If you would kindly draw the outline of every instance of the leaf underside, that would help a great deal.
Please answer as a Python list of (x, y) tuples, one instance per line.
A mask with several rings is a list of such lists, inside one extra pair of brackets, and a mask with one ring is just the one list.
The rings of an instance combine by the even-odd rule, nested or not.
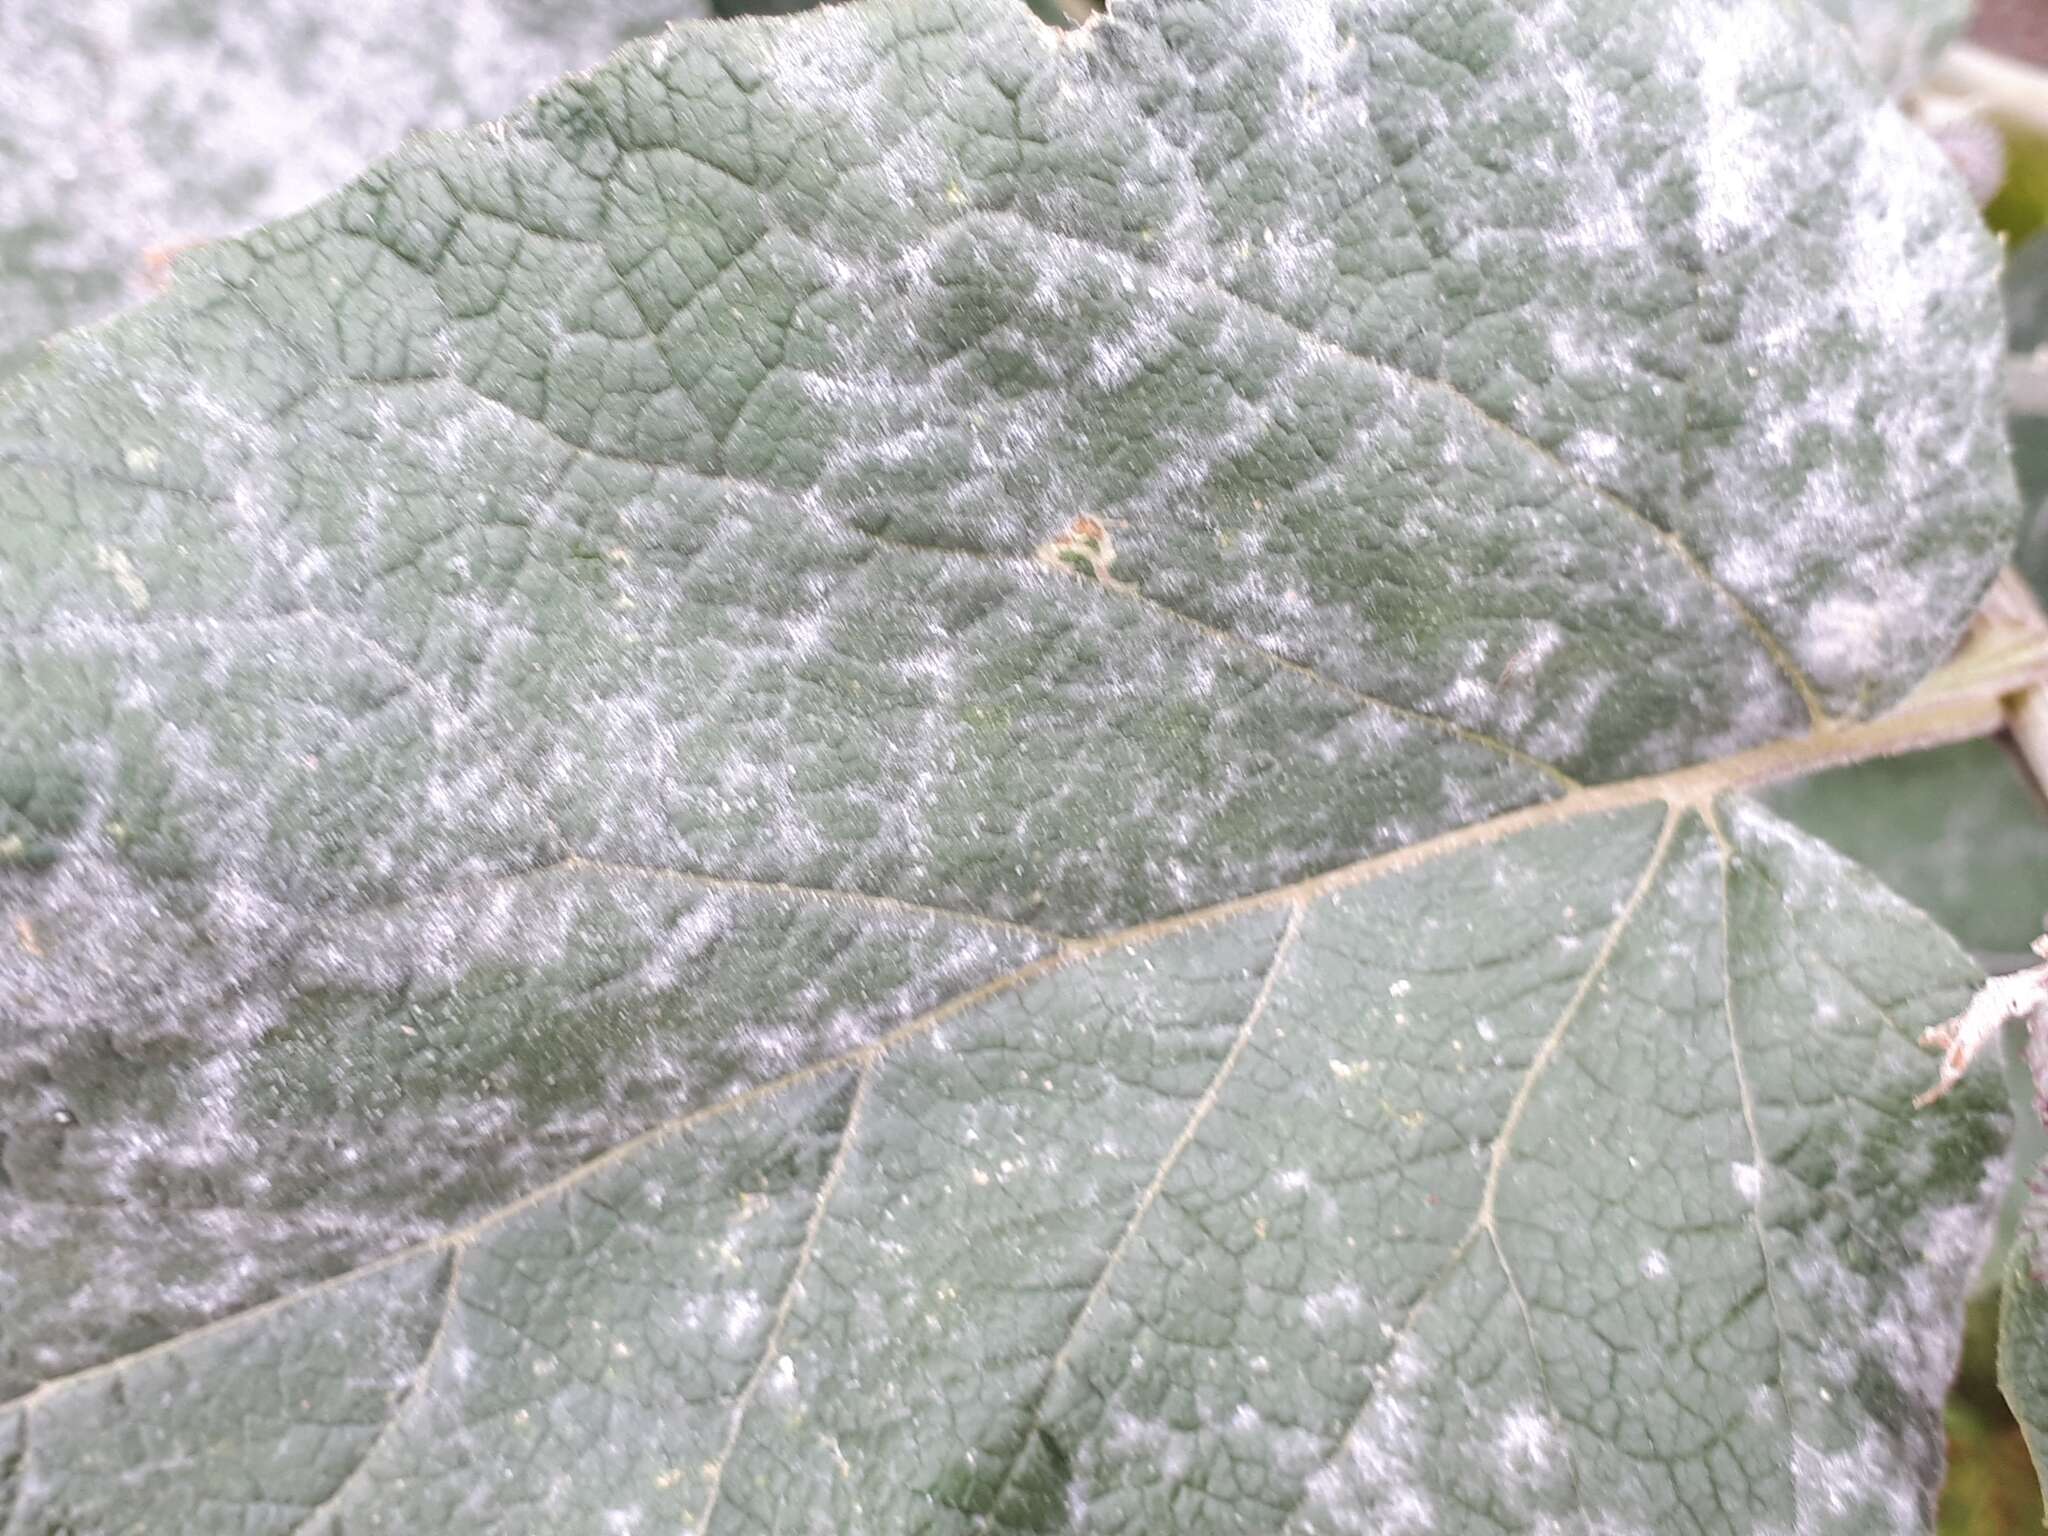
[(1971, 1088), (1916, 1116), (1917, 1030), (1955, 1011), (1974, 968), (1923, 916), (1742, 799), (1666, 799), (1660, 773), (1881, 708), (1946, 651), (2012, 537), (1989, 248), (1929, 149), (1842, 73), (1827, 25), (1771, 4), (1365, 7), (1252, 0), (1143, 5), (1062, 36), (1002, 0), (906, 3), (682, 30), (559, 87), (497, 130), (415, 146), (307, 214), (196, 258), (148, 311), (57, 344), (0, 395), (0, 1008), (0, 1392), (0, 1503), (14, 1533), (234, 1524), (241, 1530), (1923, 1530), (1962, 1284), (1984, 1236), (1996, 1094)]

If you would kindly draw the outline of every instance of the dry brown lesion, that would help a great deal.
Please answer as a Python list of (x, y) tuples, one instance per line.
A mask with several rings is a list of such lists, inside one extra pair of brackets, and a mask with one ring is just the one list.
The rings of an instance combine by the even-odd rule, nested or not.
[(1117, 555), (1109, 528), (1099, 519), (1083, 514), (1075, 517), (1060, 534), (1039, 546), (1035, 554), (1044, 563), (1069, 570), (1107, 585), (1120, 585), (1110, 572)]

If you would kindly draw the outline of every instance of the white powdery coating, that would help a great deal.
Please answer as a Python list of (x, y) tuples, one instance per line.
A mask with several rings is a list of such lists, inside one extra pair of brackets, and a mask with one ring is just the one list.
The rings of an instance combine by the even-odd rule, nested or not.
[(1425, 1482), (1436, 1450), (1423, 1426), (1427, 1417), (1419, 1395), (1444, 1366), (1428, 1359), (1411, 1336), (1404, 1336), (1374, 1375), (1371, 1395), (1360, 1418), (1333, 1458), (1306, 1480), (1306, 1500), (1329, 1529), (1372, 1536), (1417, 1536), (1435, 1528), (1436, 1509)]
[(1356, 1319), (1363, 1311), (1363, 1295), (1354, 1284), (1342, 1283), (1327, 1291), (1309, 1295), (1303, 1302), (1303, 1314), (1308, 1326), (1316, 1332), (1324, 1332), (1334, 1327), (1341, 1328)]
[[(1781, 886), (1787, 911), (1821, 914), (1835, 912), (1852, 895), (1857, 908), (1880, 922), (1923, 932), (1934, 931), (1926, 914), (1829, 844), (1807, 834), (1753, 800), (1733, 796), (1723, 802), (1725, 817), (1738, 842), (1753, 843), (1772, 853), (1772, 879)], [(1960, 948), (1954, 948), (1960, 975), (1967, 971)]]
[[(1874, 1427), (1870, 1429), (1850, 1449), (1826, 1453), (1795, 1437), (1791, 1447), (1792, 1470), (1800, 1501), (1796, 1526), (1797, 1536), (1819, 1536), (1823, 1532), (1852, 1528), (1878, 1536), (1916, 1536), (1924, 1530), (1919, 1503), (1909, 1482), (1897, 1477), (1897, 1444)], [(1857, 1523), (1851, 1528), (1842, 1524), (1853, 1515)]]
[[(8, 143), (0, 167), (0, 235), (42, 232), (27, 263), (0, 278), (0, 354), (53, 329), (81, 324), (148, 289), (145, 253), (229, 235), (298, 209), (329, 192), (413, 133), (461, 128), (500, 114), (563, 72), (595, 64), (651, 17), (643, 4), (611, 0), (565, 8), (536, 29), (532, 9), (501, 0), (451, 0), (425, 8), (402, 0), (265, 0), (250, 6), (207, 0), (174, 9), (142, 0), (81, 0), (61, 6), (17, 5), (0, 9), (0, 97), (7, 105)], [(690, 0), (678, 0), (657, 14), (691, 14)]]
[(1673, 53), (1665, 67), (1694, 82), (1702, 108), (1702, 126), (1693, 157), (1700, 197), (1699, 224), (1709, 250), (1723, 250), (1740, 242), (1772, 212), (1772, 168), (1798, 148), (1780, 143), (1767, 118), (1745, 99), (1744, 88), (1784, 44), (1784, 20), (1770, 0), (1739, 0), (1731, 4), (1674, 9), (1675, 27), (1684, 48)]
[[(1885, 1276), (1854, 1272), (1824, 1243), (1794, 1255), (1783, 1270), (1830, 1330), (1814, 1357), (1814, 1383), (1794, 1404), (1792, 1464), (1799, 1535), (1840, 1528), (1839, 1522), (1854, 1513), (1872, 1531), (1922, 1531), (1919, 1482), (1900, 1473), (1901, 1464), (1929, 1469), (1938, 1463), (1941, 1406), (1953, 1378), (1961, 1341), (1958, 1314), (1995, 1231), (1991, 1218), (2008, 1178), (2007, 1158), (1990, 1163), (1974, 1200), (1956, 1207), (1932, 1210), (1908, 1224), (1902, 1246), (1919, 1260)], [(1855, 1397), (1859, 1380), (1870, 1371), (1883, 1371), (1917, 1412), (1886, 1428), (1865, 1421), (1852, 1447), (1827, 1449), (1815, 1441), (1843, 1421), (1842, 1408)]]
[(1518, 1404), (1504, 1416), (1494, 1442), (1495, 1453), (1508, 1485), (1513, 1486), (1530, 1479), (1547, 1480), (1557, 1475), (1564, 1463), (1565, 1445), (1550, 1413), (1539, 1404)]
[(1942, 47), (1965, 27), (1973, 8), (1968, 0), (1818, 0), (1819, 8), (1841, 24), (1872, 77), (1894, 98), (1905, 96), (1919, 82)]
[[(727, 872), (774, 874), (823, 866), (855, 887), (919, 892), (934, 856), (932, 826), (959, 774), (975, 766), (942, 745), (932, 724), (973, 704), (971, 671), (938, 622), (911, 600), (904, 624), (912, 652), (886, 661), (872, 675), (892, 693), (915, 694), (922, 712), (905, 711), (897, 736), (899, 752), (877, 786), (865, 786), (860, 808), (875, 811), (876, 827), (865, 847), (844, 850), (825, 836), (826, 819), (808, 815), (793, 754), (799, 734), (787, 700), (765, 684), (833, 648), (841, 598), (854, 582), (832, 589), (832, 572), (805, 571), (801, 587), (814, 604), (793, 617), (746, 614), (725, 633), (697, 638), (694, 704), (733, 716), (752, 711), (748, 733), (709, 766), (690, 759), (670, 696), (652, 679), (634, 679), (579, 706), (571, 728), (590, 743), (602, 784), (583, 785), (574, 752), (558, 751), (528, 777), (505, 772), (491, 756), (490, 703), (517, 693), (512, 680), (546, 656), (551, 639), (516, 609), (494, 614), (484, 596), (453, 600), (445, 610), (467, 632), (489, 638), (475, 676), (430, 684), (419, 701), (425, 733), (440, 751), (418, 799), (453, 846), (488, 834), (502, 846), (545, 823), (550, 806), (596, 802), (597, 822), (626, 854), (651, 848), (656, 856), (675, 856), (677, 834), (663, 823), (664, 790), (696, 772), (722, 829), (739, 828), (728, 843), (712, 844), (704, 863)], [(429, 917), (385, 936), (368, 920), (359, 945), (326, 945), (308, 957), (309, 974), (339, 985), (390, 989), (418, 983), (455, 986), (475, 967), (559, 964), (568, 953), (585, 912), (575, 897), (554, 895), (529, 922), (517, 921), (515, 906), (492, 895), (473, 895), (469, 934)], [(1541, 678), (1566, 640), (1561, 626), (1541, 615), (1528, 620), (1510, 644), (1457, 647), (1452, 670), (1423, 683), (1423, 667), (1404, 678), (1398, 663), (1383, 664), (1427, 703), (1478, 716), (1513, 678), (1524, 691), (1500, 704), (1496, 719), (1565, 755), (1582, 743), (1610, 685), (1609, 676), (1582, 677), (1567, 685)], [(1352, 1519), (1359, 1503), (1351, 1488), (1360, 1483), (1374, 1508), (1365, 1527), (1383, 1532), (1430, 1528), (1436, 1516), (1420, 1474), (1429, 1454), (1417, 1423), (1421, 1368), (1397, 1350), (1383, 1387), (1333, 1469), (1318, 1474), (1310, 1495)], [(1201, 216), (1202, 198), (1191, 195), (1168, 226), (1167, 255), (1154, 264), (1122, 263), (1127, 289), (1143, 285), (1151, 296), (1145, 324), (1094, 341), (1092, 356), (1106, 382), (1117, 383), (1132, 366), (1148, 366), (1174, 313), (1212, 303), (1224, 306), (1222, 361), (1243, 365), (1257, 354), (1272, 328), (1243, 306), (1232, 306), (1209, 290), (1220, 267)], [(611, 1001), (682, 991), (691, 966), (715, 952), (735, 927), (722, 901), (706, 901), (663, 934), (653, 903), (629, 898), (616, 925), (648, 951), (621, 981), (611, 984)], [(1310, 654), (1328, 627), (1311, 594), (1270, 565), (1251, 557), (1226, 597), (1240, 636), (1291, 656)], [(783, 497), (745, 486), (733, 492), (698, 558), (744, 567), (756, 529), (779, 526), (844, 539), (843, 511), (819, 491)], [(506, 407), (491, 403), (448, 415), (423, 451), (438, 475), (456, 487), (494, 472), (493, 454), (512, 455), (541, 436)], [(1158, 788), (1147, 782), (1133, 795), (1129, 818), (1170, 828), (1176, 840), (1157, 857), (1153, 891), (1166, 905), (1185, 907), (1212, 893), (1202, 882), (1217, 876), (1200, 862), (1202, 818), (1217, 802), (1197, 795), (1164, 809)], [(1136, 520), (1173, 513), (1180, 500), (1219, 473), (1226, 454), (1252, 437), (1269, 405), (1237, 404), (1227, 430), (1188, 443), (1125, 510)], [(1027, 411), (972, 441), (973, 477), (950, 489), (947, 510), (957, 513), (976, 502), (1011, 512), (1001, 474), (1012, 464), (1038, 462), (1057, 422), (1050, 412), (1036, 423)], [(966, 359), (955, 359), (912, 387), (878, 364), (870, 377), (856, 370), (811, 391), (813, 401), (852, 404), (890, 394), (907, 416), (940, 415), (948, 392), (969, 381)], [(1310, 225), (1280, 217), (1253, 250), (1245, 269), (1263, 272), (1285, 304), (1314, 289), (1332, 252), (1302, 232)], [(745, 1057), (742, 1076), (761, 1077), (806, 1060), (804, 1033), (777, 1007), (765, 1007), (720, 1041)], [(941, 143), (921, 128), (895, 141), (874, 170), (875, 181), (893, 207), (913, 206), (942, 165)], [(1033, 243), (1024, 256), (1037, 281), (1018, 306), (1030, 322), (1001, 338), (1044, 366), (1057, 362), (1050, 348), (1028, 334), (1041, 314), (1054, 319), (1070, 253), (1047, 254)], [(1315, 747), (1331, 762), (1356, 754), (1377, 761), (1427, 740), (1420, 727), (1391, 723), (1369, 710)], [(1174, 649), (1157, 640), (1134, 642), (1119, 653), (1117, 688), (1091, 694), (1089, 705), (1162, 692), (1176, 684)], [(681, 1100), (697, 1088), (690, 1055), (651, 1047), (643, 1056), (612, 1063), (605, 1089), (653, 1085)], [(272, 441), (245, 441), (222, 432), (239, 456), (219, 469), (237, 477), (233, 503), (256, 516), (286, 504), (276, 484), (250, 475), (248, 463), (277, 465), (291, 452)], [(262, 825), (269, 806), (237, 806), (203, 833), (203, 854), (222, 867), (263, 852)], [(1303, 78), (1320, 82), (1344, 51), (1329, 34), (1328, 15), (1310, 15), (1305, 26), (1289, 10), (1274, 23), (1303, 59)], [(224, 941), (246, 947), (266, 930), (262, 909), (238, 879), (229, 877), (215, 908)], [(182, 782), (197, 786), (223, 777), (217, 755), (224, 743), (172, 733), (164, 750)], [(543, 1148), (596, 1144), (603, 1131), (602, 1111), (594, 1105), (586, 1117), (570, 1111), (520, 1129)], [(1000, 872), (1015, 894), (1075, 872), (1077, 887), (1100, 852), (1084, 846), (1060, 857)], [(688, 603), (656, 578), (622, 572), (613, 591), (644, 614), (664, 614), (663, 602)], [(1175, 1473), (1193, 1453), (1181, 1438), (1162, 1439), (1150, 1418), (1133, 1421), (1131, 1445)], [(507, 1098), (482, 1093), (460, 1130), (494, 1138), (514, 1124), (519, 1107)], [(117, 548), (97, 563), (113, 594), (134, 610), (141, 576)], [(1455, 821), (1487, 813), (1487, 796), (1448, 776), (1440, 796)], [(1637, 237), (1629, 221), (1584, 215), (1575, 230), (1593, 248)], [(1327, 347), (1310, 344), (1298, 347), (1292, 370), (1274, 389), (1284, 393), (1317, 368), (1342, 366)], [(1342, 468), (1384, 453), (1411, 415), (1345, 446)], [(899, 261), (914, 294), (941, 260), (971, 248), (931, 246)], [(1053, 475), (1047, 506), (1028, 509), (1036, 516), (1067, 500), (1083, 506), (1092, 487), (1085, 474)], [(1545, 515), (1518, 506), (1498, 509), (1496, 524), (1534, 539), (1546, 532)], [(841, 1011), (823, 1025), (824, 1036), (838, 1049), (867, 1037), (868, 1023)], [(878, 458), (899, 464), (921, 463), (924, 442), (908, 434), (882, 438)], [(366, 861), (385, 875), (402, 876), (410, 850), (396, 838), (370, 850)], [(1256, 884), (1300, 869), (1297, 849), (1273, 857), (1274, 870), (1233, 868), (1223, 875)], [(1357, 1303), (1339, 1292), (1316, 1297), (1304, 1309), (1311, 1324), (1341, 1315)], [(1130, 618), (1100, 620), (1091, 602), (1105, 594), (1084, 588), (1069, 607), (1090, 617), (1075, 626), (1090, 634)], [(1374, 832), (1384, 844), (1406, 842), (1421, 817), (1392, 816)], [(784, 86), (796, 94), (816, 60), (799, 56), (777, 65)], [(792, 1356), (784, 1355), (764, 1382), (763, 1393), (773, 1401), (788, 1372), (791, 1397), (797, 1393)], [(1668, 629), (1684, 633), (1709, 598), (1694, 592), (1695, 607), (1664, 609)], [(1394, 380), (1386, 394), (1396, 411), (1414, 411), (1421, 385)], [(952, 964), (969, 970), (990, 946), (980, 935), (950, 951)], [(270, 563), (289, 570), (288, 588), (301, 591), (318, 572), (279, 553)], [(1534, 1454), (1536, 1441), (1512, 1416), (1503, 1433), (1517, 1454)], [(503, 1169), (526, 1172), (536, 1156), (528, 1144), (515, 1144), (504, 1153)], [(457, 878), (496, 875), (489, 862), (466, 857), (451, 859)], [(467, 584), (478, 575), (471, 551), (451, 555), (447, 568)], [(1016, 584), (1025, 597), (1038, 598), (1057, 577), (1034, 571)], [(650, 536), (661, 530), (663, 506), (650, 497), (638, 530)], [(1560, 702), (1538, 722), (1534, 706), (1539, 678)], [(791, 1011), (824, 1011), (828, 999), (800, 988)], [(430, 1145), (432, 1129), (401, 1119), (407, 1145)], [(1591, 121), (1585, 81), (1568, 87), (1574, 111)], [(1202, 697), (1224, 693), (1213, 661), (1200, 676)], [(1583, 440), (1590, 461), (1611, 457), (1613, 449), (1596, 434)], [(991, 1158), (983, 1176), (1003, 1185), (1013, 1163)], [(550, 532), (551, 509), (543, 503), (526, 508), (537, 529)], [(937, 964), (924, 978), (934, 989), (954, 979), (947, 964)], [(1022, 620), (1004, 613), (990, 627), (1022, 635)], [(1025, 547), (1058, 531), (1057, 517), (1027, 535)], [(1370, 635), (1353, 644), (1351, 661), (1370, 655), (1377, 641)], [(609, 634), (622, 642), (637, 637), (635, 626), (621, 620)], [(1002, 533), (996, 513), (983, 511), (980, 533)], [(1218, 718), (1228, 724), (1241, 698), (1218, 702)], [(1473, 427), (1493, 449), (1511, 455), (1489, 428)], [(1646, 1274), (1667, 1268), (1660, 1253), (1644, 1260)], [(802, 1390), (817, 1391), (817, 1374), (805, 1366)], [(825, 26), (858, 29), (859, 22), (836, 15)], [(219, 1090), (203, 1102), (223, 1097), (233, 1073), (224, 1071)], [(1651, 584), (1647, 563), (1626, 578)], [(378, 515), (364, 518), (381, 538), (385, 530)], [(374, 484), (363, 488), (366, 503), (386, 489)], [(1002, 226), (1007, 238), (1029, 237), (1030, 231)], [(848, 597), (843, 604), (857, 623), (860, 604)], [(833, 459), (833, 468), (859, 467), (850, 457)], [(759, 1327), (759, 1315), (749, 1314), (738, 1328)], [(380, 664), (402, 671), (404, 659), (384, 658)], [(850, 456), (851, 442), (838, 442), (832, 453)], [(1576, 341), (1568, 337), (1558, 350), (1572, 355)], [(1688, 748), (1675, 740), (1667, 748), (1674, 756)], [(870, 883), (860, 877), (879, 871), (887, 877)], [(1334, 845), (1330, 857), (1358, 850)], [(1056, 1154), (1041, 1152), (1049, 1173)], [(1763, 727), (1745, 721), (1735, 734)], [(1334, 116), (1316, 120), (1333, 132)], [(1028, 834), (1018, 846), (1036, 847)]]

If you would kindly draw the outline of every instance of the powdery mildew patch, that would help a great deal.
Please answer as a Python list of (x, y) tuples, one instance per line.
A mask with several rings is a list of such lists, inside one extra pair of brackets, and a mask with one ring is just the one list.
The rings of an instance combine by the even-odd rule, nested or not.
[[(5, 821), (0, 982), (27, 1022), (0, 1050), (10, 1130), (6, 1232), (36, 1254), (91, 1254), (91, 1276), (40, 1259), (9, 1368), (24, 1386), (416, 1241), (471, 1277), (449, 1295), (415, 1385), (333, 1505), (472, 1513), (429, 1448), (521, 1460), (505, 1499), (598, 1522), (902, 1528), (917, 1509), (1140, 1529), (1262, 1517), (1312, 1528), (1441, 1529), (1462, 1510), (1419, 1445), (1468, 1445), (1500, 1524), (1628, 1529), (1696, 1499), (1685, 1397), (1651, 1375), (1676, 1338), (1838, 1390), (1844, 1359), (1800, 1361), (1796, 1286), (1930, 1351), (1906, 1356), (1886, 1507), (1922, 1498), (1949, 1262), (1895, 1251), (1853, 1268), (1781, 1154), (1794, 1040), (1885, 1041), (1840, 978), (1776, 997), (1814, 924), (1845, 969), (1938, 987), (1950, 960), (1898, 906), (1764, 825), (1635, 813), (1371, 871), (1400, 885), (1227, 904), (1605, 779), (1666, 768), (1884, 702), (1945, 645), (2002, 529), (1987, 375), (1954, 389), (1957, 348), (1996, 330), (1968, 275), (1988, 258), (1950, 189), (1907, 173), (1868, 226), (1843, 189), (1921, 153), (1868, 113), (1781, 7), (1552, 11), (1513, 48), (1481, 50), (1424, 5), (1128, 4), (1069, 43), (992, 0), (935, 18), (882, 4), (638, 49), (489, 133), (406, 152), (328, 205), (201, 260), (150, 315), (61, 347), (38, 386), (0, 404), (0, 488), (23, 553), (0, 576), (17, 670), (0, 675), (0, 721), (34, 747), (38, 794)], [(1981, 1103), (1880, 1137), (1838, 1093), (1860, 1228), (1911, 1236), (1916, 1212), (1958, 1209), (1929, 1245), (1972, 1231)], [(1860, 1457), (1873, 1406), (1781, 1401), (1775, 1430), (1744, 1396), (1714, 1405), (1771, 1522), (1828, 1508), (1831, 1463), (1784, 1456)], [(1700, 132), (1794, 149), (1739, 186), (1687, 158)], [(1568, 1254), (1542, 1224), (1596, 1175), (1609, 1187)], [(767, 1143), (733, 1175), (695, 1136), (745, 1124)], [(1904, 285), (1816, 297), (1798, 274), (1817, 263)], [(613, 1465), (567, 1449), (609, 1417), (638, 1427)], [(688, 1454), (644, 1442), (677, 1380)], [(1706, 1219), (1668, 1230), (1647, 1192), (1688, 1189)], [(1633, 1383), (1629, 1419), (1585, 1385), (1611, 1368)], [(1749, 859), (1787, 884), (1757, 906)]]

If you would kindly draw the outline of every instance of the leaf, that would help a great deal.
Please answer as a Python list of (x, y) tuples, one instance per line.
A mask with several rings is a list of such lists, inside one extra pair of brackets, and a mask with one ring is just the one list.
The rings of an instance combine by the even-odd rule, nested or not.
[[(2048, 891), (2040, 872), (2048, 866), (2048, 824), (2040, 796), (2010, 743), (1979, 740), (1905, 756), (1878, 758), (1774, 786), (1762, 798), (1773, 811), (1870, 869), (1968, 945), (1984, 969), (1997, 975), (2033, 965), (2028, 946), (2048, 919)], [(2048, 1135), (2035, 1112), (2032, 1080), (2015, 1050), (2002, 1065), (2016, 1125), (2011, 1149), (2015, 1178), (2001, 1210), (1993, 1256), (1980, 1285), (1996, 1288), (2032, 1172), (2048, 1152)], [(2003, 579), (1989, 608), (2014, 589)]]
[[(652, 1526), (697, 1521), (895, 1530), (949, 1509), (1027, 1528), (1067, 1519), (1156, 1530), (1205, 1483), (1194, 1525), (1479, 1529), (1457, 1511), (1483, 1498), (1510, 1524), (1575, 1513), (1669, 1529), (1707, 1509), (1672, 1467), (1749, 1466), (1744, 1520), (1789, 1522), (1827, 1512), (1910, 1527), (1939, 1479), (1938, 1403), (1953, 1358), (1954, 1290), (1973, 1255), (1988, 1126), (1981, 1110), (1928, 1122), (1904, 1108), (1925, 1063), (1872, 996), (1954, 987), (1969, 968), (1931, 927), (1836, 860), (1738, 803), (1725, 850), (1700, 814), (1643, 807), (1464, 845), (1065, 962), (776, 1091), (721, 1105), (427, 1248), (32, 1400), (26, 1529), (113, 1529), (140, 1519), (178, 1524), (229, 1495), (310, 1529), (572, 1520), (615, 1506)], [(295, 1456), (297, 1393), (320, 1405), (321, 1459)], [(1910, 995), (1893, 1006), (1906, 1025), (1929, 1011)]]
[(301, 207), (416, 131), (456, 129), (504, 112), (561, 71), (592, 64), (623, 41), (677, 15), (711, 14), (693, 0), (609, 0), (558, 7), (532, 0), (473, 0), (461, 5), (322, 0), (103, 0), (86, 5), (13, 5), (0, 12), (0, 332), (0, 373), (25, 361), (43, 336), (100, 317), (163, 279), (173, 252), (194, 240), (233, 233)]
[[(2011, 427), (2015, 470), (2024, 510), (2016, 560), (2037, 593), (2048, 594), (2048, 399), (2035, 398), (2038, 392), (2016, 388)], [(2008, 312), (2010, 342), (2015, 354), (2036, 359), (2029, 366), (2038, 370), (2040, 350), (2048, 341), (2048, 239), (2031, 239), (2017, 246), (2007, 259), (2001, 286)]]
[(2006, 1255), (2001, 1303), (1999, 1366), (2004, 1389), (2026, 1437), (2037, 1479), (2048, 1488), (2048, 1467), (2042, 1433), (2043, 1408), (2048, 1402), (2048, 1286), (2043, 1286), (2044, 1259), (2039, 1221), (2041, 1206), (2038, 1196), (2022, 1214), (2019, 1234)]
[[(2048, 1488), (2048, 1444), (2042, 1429), (2048, 1421), (2048, 1277), (2048, 1248), (2044, 1248), (2044, 1222), (2048, 1219), (2048, 1171), (2035, 1168), (2004, 1262), (1998, 1373), (2007, 1398), (2024, 1434), (2044, 1488)], [(1990, 985), (1973, 1002), (1974, 1007), (1994, 1006), (2018, 1023), (2035, 1091), (2037, 1119), (2048, 1122), (2048, 963)], [(2039, 953), (2048, 962), (2048, 936), (2042, 938)]]
[[(1979, 740), (1920, 755), (1863, 762), (1777, 786), (1764, 797), (1773, 810), (1872, 869), (1977, 951), (1988, 968), (1998, 972), (2029, 965), (2028, 946), (2041, 931), (2048, 895), (2039, 871), (2048, 865), (2048, 806), (2011, 749)], [(2038, 592), (2048, 588), (2040, 562), (2048, 553), (2048, 419), (2030, 415), (2022, 395), (2009, 421), (2015, 471), (2024, 510), (2016, 562)], [(2048, 240), (2024, 242), (2009, 251), (2000, 276), (2011, 348), (2016, 357), (2032, 352), (2048, 337)], [(2023, 595), (2000, 593), (2009, 607), (2024, 605)]]
[(1728, 790), (1804, 763), (1987, 729), (2014, 677), (1981, 671), (1867, 727), (1950, 647), (2011, 541), (1991, 249), (1931, 148), (1841, 72), (1831, 35), (1774, 3), (1391, 11), (1239, 0), (1146, 7), (1058, 34), (1010, 2), (904, 3), (678, 31), (554, 89), (499, 130), (413, 145), (307, 214), (196, 256), (150, 309), (56, 344), (0, 395), (0, 858), (7, 1329), (0, 1452), (15, 1533), (233, 1521), (249, 1530), (732, 1528), (1506, 1529), (1921, 1529), (1931, 1510), (1964, 1277), (1987, 1231), (1997, 1095), (1975, 1083), (1919, 1116), (1917, 1030), (1956, 1011), (1975, 968), (1919, 913)]
[(2000, 743), (1977, 740), (1910, 756), (1865, 762), (1775, 787), (1763, 797), (1772, 810), (1866, 866), (1947, 928), (1994, 970), (2029, 965), (2027, 946), (2041, 932), (2048, 899), (2041, 872), (2048, 867), (2048, 815), (2021, 767)]

